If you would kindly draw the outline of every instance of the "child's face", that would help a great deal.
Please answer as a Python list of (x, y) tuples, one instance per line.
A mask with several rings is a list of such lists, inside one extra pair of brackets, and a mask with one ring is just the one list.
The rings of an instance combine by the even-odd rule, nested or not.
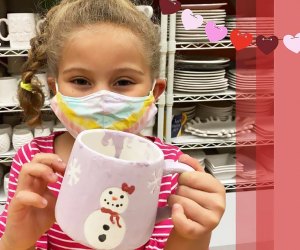
[(75, 97), (85, 96), (100, 90), (107, 90), (130, 96), (147, 96), (152, 87), (150, 67), (147, 60), (144, 55), (144, 49), (139, 38), (127, 29), (110, 24), (98, 24), (73, 32), (71, 37), (66, 43), (62, 52), (62, 56), (58, 68), (58, 84), (59, 90), (63, 95)]

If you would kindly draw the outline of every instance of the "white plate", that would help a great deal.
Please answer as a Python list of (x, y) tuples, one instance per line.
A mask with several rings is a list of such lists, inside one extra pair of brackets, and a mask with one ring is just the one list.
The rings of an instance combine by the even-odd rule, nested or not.
[(192, 75), (194, 74), (189, 74), (175, 73), (174, 78), (178, 78), (193, 79), (223, 79), (225, 78), (225, 74), (196, 74)]
[(199, 77), (191, 76), (187, 76), (175, 75), (174, 78), (176, 80), (191, 80), (204, 81), (219, 80), (223, 80), (225, 79), (224, 76), (212, 76), (202, 77), (204, 76)]
[[(225, 14), (226, 10), (224, 9), (218, 9), (214, 8), (216, 9), (193, 9), (193, 13), (197, 13), (201, 12), (202, 13), (222, 13), (224, 12)], [(176, 13), (180, 13), (181, 14), (184, 10), (180, 10)], [(184, 6), (183, 4), (182, 6)], [(185, 7), (184, 9), (186, 9)]]
[(261, 20), (259, 21), (266, 20), (273, 20), (274, 22), (274, 17), (242, 17), (238, 16), (238, 17), (231, 15), (229, 15), (227, 16), (228, 20), (248, 20), (246, 21), (251, 20), (249, 21), (257, 20)]
[(175, 78), (174, 83), (195, 85), (212, 85), (222, 83), (227, 83), (228, 81), (229, 80), (224, 78), (222, 79), (212, 79), (208, 80), (188, 79), (176, 79)]
[(207, 37), (207, 35), (203, 34), (204, 35), (198, 34), (176, 34), (176, 38), (200, 38)]
[(183, 9), (200, 10), (207, 10), (214, 9), (214, 10), (222, 7), (227, 5), (227, 3), (210, 3), (208, 4), (182, 4), (181, 7)]
[(182, 87), (175, 87), (174, 85), (174, 90), (176, 90), (182, 92), (197, 93), (211, 93), (220, 92), (224, 91), (228, 89), (228, 87), (224, 87), (217, 89), (213, 89), (201, 90), (193, 89), (189, 89)]
[(210, 41), (206, 38), (200, 38), (202, 39), (196, 38), (198, 39), (192, 38), (177, 38), (176, 41), (181, 42), (195, 42), (193, 43), (200, 42), (207, 42)]
[(174, 86), (174, 88), (181, 88), (193, 90), (208, 90), (221, 88), (228, 87), (229, 85), (225, 83), (216, 84), (212, 85), (195, 85), (179, 84), (175, 83)]
[(208, 55), (205, 59), (205, 56), (202, 56), (203, 59), (202, 60), (199, 56), (197, 60), (177, 59), (175, 59), (175, 62), (178, 63), (197, 64), (225, 64), (229, 62), (230, 62), (230, 58), (218, 57), (208, 57)]
[(198, 75), (216, 75), (223, 74), (226, 72), (223, 68), (223, 70), (217, 70), (205, 71), (201, 70), (197, 71), (189, 71), (177, 69), (176, 68), (175, 73), (179, 73), (191, 75), (197, 74)]

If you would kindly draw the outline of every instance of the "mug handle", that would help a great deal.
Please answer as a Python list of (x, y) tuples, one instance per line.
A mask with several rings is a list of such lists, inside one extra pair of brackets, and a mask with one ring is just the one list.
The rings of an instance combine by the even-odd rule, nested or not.
[[(4, 41), (9, 41), (10, 40), (9, 35), (7, 37), (3, 37), (0, 31), (0, 39)], [(3, 18), (1, 19), (0, 20), (0, 24), (1, 26), (1, 22), (5, 22), (8, 27), (8, 19), (4, 18)]]
[(165, 160), (165, 165), (163, 171), (163, 175), (179, 173), (188, 172), (194, 172), (195, 170), (193, 168), (186, 164), (180, 162), (176, 162), (172, 160)]
[[(165, 165), (163, 171), (163, 175), (179, 173), (187, 172), (191, 172), (195, 171), (193, 168), (186, 164), (178, 162), (176, 162), (172, 160), (165, 160)], [(157, 223), (161, 222), (163, 220), (170, 218), (172, 213), (172, 209), (170, 206), (166, 206), (164, 207), (160, 207), (157, 209), (156, 222)]]

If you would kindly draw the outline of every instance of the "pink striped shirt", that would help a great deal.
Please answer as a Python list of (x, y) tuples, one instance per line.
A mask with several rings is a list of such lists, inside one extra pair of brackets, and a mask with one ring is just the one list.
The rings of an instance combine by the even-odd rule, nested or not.
[[(46, 137), (36, 138), (30, 143), (21, 148), (14, 157), (10, 172), (8, 197), (5, 208), (0, 217), (0, 238), (5, 230), (7, 214), (7, 208), (15, 193), (18, 181), (18, 176), (23, 164), (31, 161), (35, 154), (40, 153), (53, 153), (54, 138), (61, 133), (55, 133)], [(57, 223), (54, 223), (52, 227), (36, 242), (36, 249), (41, 250), (52, 249), (50, 250), (81, 249), (89, 249), (74, 241), (63, 232)], [(169, 219), (156, 224), (150, 239), (145, 245), (137, 250), (150, 249), (154, 249), (158, 250), (163, 249), (170, 233), (171, 229), (173, 228), (172, 221)], [(167, 199), (170, 194), (175, 192), (177, 184), (177, 179), (178, 175), (167, 175), (163, 177), (160, 190), (158, 207), (162, 207), (167, 205)], [(159, 138), (149, 137), (163, 152), (166, 159), (177, 161), (182, 153), (177, 147), (170, 145), (164, 144)], [(48, 187), (57, 196), (60, 189), (63, 176), (60, 176), (57, 182), (53, 184), (49, 184)]]

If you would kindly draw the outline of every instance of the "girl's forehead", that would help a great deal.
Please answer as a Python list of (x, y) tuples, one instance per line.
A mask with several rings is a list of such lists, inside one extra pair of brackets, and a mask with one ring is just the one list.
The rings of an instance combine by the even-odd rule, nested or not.
[(108, 24), (101, 24), (81, 28), (73, 31), (69, 38), (65, 43), (63, 48), (61, 60), (62, 65), (70, 62), (79, 61), (82, 63), (86, 63), (99, 66), (103, 64), (102, 66), (124, 62), (138, 65), (141, 67), (149, 66), (145, 54), (145, 49), (140, 38), (130, 30), (126, 28)]

